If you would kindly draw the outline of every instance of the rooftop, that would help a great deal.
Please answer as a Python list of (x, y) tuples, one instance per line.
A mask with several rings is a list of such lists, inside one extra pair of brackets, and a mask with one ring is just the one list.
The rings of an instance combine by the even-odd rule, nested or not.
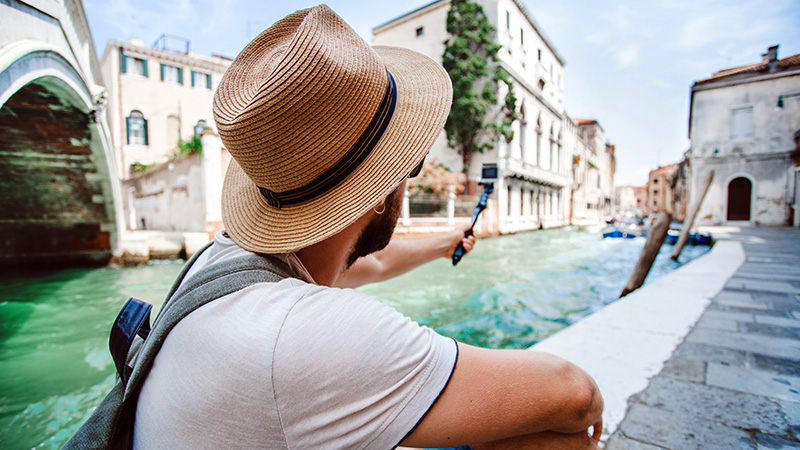
[(800, 70), (800, 53), (789, 56), (782, 59), (778, 59), (777, 54), (778, 46), (772, 46), (762, 57), (762, 62), (737, 67), (720, 70), (708, 78), (699, 80), (694, 83), (694, 86), (703, 85), (724, 81), (729, 81), (753, 77), (773, 73), (783, 72), (791, 70)]

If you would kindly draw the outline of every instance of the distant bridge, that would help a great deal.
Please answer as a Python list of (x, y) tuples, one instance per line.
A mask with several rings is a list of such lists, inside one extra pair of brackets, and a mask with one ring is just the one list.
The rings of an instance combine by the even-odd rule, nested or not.
[(16, 0), (0, 3), (0, 27), (4, 29), (3, 40), (0, 44), (0, 265), (8, 267), (83, 265), (104, 265), (118, 251), (122, 220), (122, 206), (109, 130), (104, 113), (105, 91), (83, 8), (79, 0), (52, 2), (30, 2), (37, 7)]

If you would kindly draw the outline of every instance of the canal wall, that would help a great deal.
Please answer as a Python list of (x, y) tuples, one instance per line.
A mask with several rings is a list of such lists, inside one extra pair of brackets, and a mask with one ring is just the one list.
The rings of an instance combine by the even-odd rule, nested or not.
[(660, 372), (664, 364), (692, 328), (711, 301), (745, 260), (741, 243), (733, 240), (719, 240), (708, 253), (622, 298), (556, 334), (534, 345), (531, 349), (555, 354), (580, 366), (595, 379), (605, 399), (604, 426), (604, 440), (615, 431), (624, 417), (630, 397), (646, 389), (649, 380)]

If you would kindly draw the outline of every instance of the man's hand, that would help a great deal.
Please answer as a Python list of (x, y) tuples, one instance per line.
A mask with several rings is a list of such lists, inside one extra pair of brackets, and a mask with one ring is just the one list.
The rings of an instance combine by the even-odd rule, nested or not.
[(476, 237), (472, 234), (468, 237), (464, 237), (465, 232), (470, 229), (471, 225), (468, 223), (456, 228), (447, 234), (447, 238), (449, 239), (450, 245), (446, 247), (447, 252), (444, 257), (451, 259), (459, 243), (463, 245), (465, 251), (464, 256), (471, 251), (476, 241)]

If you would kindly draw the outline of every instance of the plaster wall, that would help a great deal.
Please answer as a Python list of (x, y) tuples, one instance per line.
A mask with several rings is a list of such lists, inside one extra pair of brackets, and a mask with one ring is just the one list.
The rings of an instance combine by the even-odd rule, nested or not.
[(139, 230), (184, 231), (204, 232), (206, 225), (206, 211), (203, 181), (203, 166), (201, 157), (193, 155), (179, 157), (150, 170), (146, 173), (124, 181), (123, 190), (126, 194), (126, 207), (131, 213), (131, 228)]
[[(694, 88), (690, 138), (692, 142), (691, 157), (692, 169), (691, 193), (698, 192), (705, 173), (712, 168), (715, 172), (714, 180), (698, 213), (697, 221), (701, 224), (719, 224), (727, 222), (729, 182), (740, 176), (750, 179), (752, 185), (750, 223), (781, 226), (789, 221), (789, 207), (792, 201), (793, 181), (790, 154), (794, 148), (793, 135), (800, 127), (800, 101), (795, 98), (784, 99), (784, 109), (776, 109), (778, 96), (800, 91), (800, 72), (765, 77), (759, 80)], [(752, 137), (737, 139), (733, 137), (732, 122), (733, 109), (752, 107)]]

